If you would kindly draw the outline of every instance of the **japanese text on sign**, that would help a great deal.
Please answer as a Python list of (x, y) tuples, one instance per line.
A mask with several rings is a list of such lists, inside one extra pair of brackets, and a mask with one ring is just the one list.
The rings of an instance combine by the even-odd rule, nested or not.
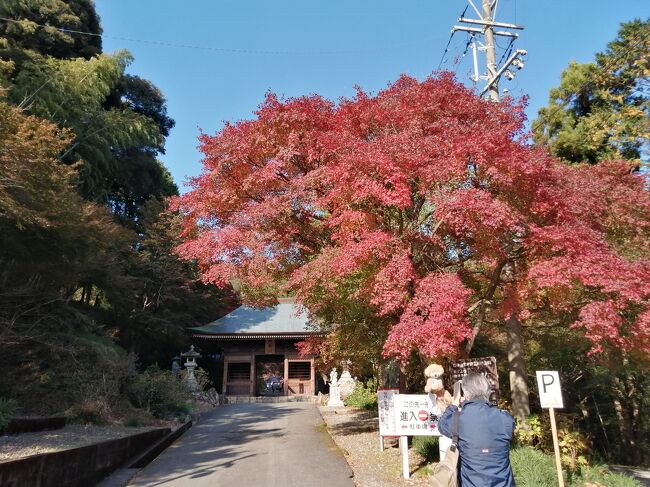
[(379, 428), (380, 436), (398, 436), (395, 420), (395, 399), (399, 394), (399, 389), (379, 389), (377, 393), (378, 397)]
[(438, 429), (438, 422), (442, 413), (437, 406), (437, 402), (435, 396), (425, 395), (410, 395), (400, 394), (395, 397), (395, 422), (397, 429), (397, 434), (403, 436), (440, 436), (441, 434)]
[(458, 360), (452, 364), (450, 377), (451, 381), (450, 388), (456, 382), (461, 380), (466, 375), (470, 373), (479, 373), (484, 375), (488, 380), (491, 387), (490, 402), (496, 403), (500, 396), (496, 359), (495, 357), (484, 357), (480, 358), (475, 358)]

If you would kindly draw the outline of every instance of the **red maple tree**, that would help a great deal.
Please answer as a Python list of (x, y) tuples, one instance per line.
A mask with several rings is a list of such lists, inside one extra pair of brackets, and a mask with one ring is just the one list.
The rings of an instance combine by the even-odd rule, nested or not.
[(323, 295), (335, 295), (353, 276), (354, 296), (391, 324), (383, 353), (406, 361), (414, 348), (429, 357), (457, 354), (464, 343), (467, 351), (486, 319), (502, 322), (515, 338), (522, 325), (567, 314), (592, 343), (594, 353), (611, 346), (630, 352), (650, 353), (650, 268), (649, 264), (650, 199), (642, 178), (624, 161), (605, 162), (594, 167), (566, 166), (531, 144), (523, 130), (523, 104), (510, 101), (495, 104), (481, 99), (445, 73), (420, 82), (405, 76), (374, 96), (359, 91), (355, 97), (334, 103), (317, 96), (283, 100), (270, 93), (252, 120), (229, 124), (214, 136), (201, 135), (204, 171), (190, 182), (193, 189), (175, 201), (184, 216), (184, 243), (177, 249), (183, 258), (198, 260), (204, 281), (221, 284), (237, 278), (257, 303), (281, 290), (290, 290), (318, 316)]

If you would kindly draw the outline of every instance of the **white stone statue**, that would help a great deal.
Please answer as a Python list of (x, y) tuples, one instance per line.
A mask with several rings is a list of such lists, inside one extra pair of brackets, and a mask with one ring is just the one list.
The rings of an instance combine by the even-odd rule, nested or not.
[(338, 376), (336, 367), (332, 369), (332, 370), (330, 373), (330, 387), (333, 386), (337, 386), (338, 384)]
[(338, 376), (336, 368), (333, 368), (330, 374), (330, 385), (329, 400), (327, 404), (328, 407), (340, 407), (345, 406), (341, 399), (341, 391), (338, 380)]

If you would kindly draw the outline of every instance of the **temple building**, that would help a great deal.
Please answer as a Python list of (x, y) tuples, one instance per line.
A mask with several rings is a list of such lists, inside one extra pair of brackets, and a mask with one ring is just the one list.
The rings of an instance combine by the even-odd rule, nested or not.
[(300, 357), (296, 343), (319, 333), (310, 328), (307, 314), (295, 303), (293, 298), (280, 298), (276, 306), (264, 308), (255, 308), (243, 305), (216, 321), (200, 327), (190, 328), (189, 332), (193, 340), (205, 354), (212, 354), (223, 361), (223, 367), (219, 367), (221, 386), (221, 392), (228, 396), (285, 395), (302, 395), (309, 396), (317, 394), (318, 380), (314, 368), (314, 356)]

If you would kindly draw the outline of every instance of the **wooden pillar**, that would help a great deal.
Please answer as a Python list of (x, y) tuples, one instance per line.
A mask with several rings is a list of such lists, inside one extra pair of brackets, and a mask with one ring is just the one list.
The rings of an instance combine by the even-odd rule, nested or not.
[(223, 386), (222, 393), (227, 396), (227, 388), (228, 368), (228, 362), (227, 357), (224, 353), (224, 360), (223, 381)]
[(284, 376), (283, 391), (285, 396), (288, 395), (288, 359), (286, 354), (285, 353), (284, 364)]
[(314, 360), (312, 357), (310, 360), (310, 375), (311, 391), (311, 395), (316, 395), (316, 386), (315, 375), (314, 364)]
[(256, 385), (255, 370), (255, 356), (254, 352), (251, 352), (250, 373), (250, 380), (249, 395), (252, 396), (256, 395), (255, 392)]

